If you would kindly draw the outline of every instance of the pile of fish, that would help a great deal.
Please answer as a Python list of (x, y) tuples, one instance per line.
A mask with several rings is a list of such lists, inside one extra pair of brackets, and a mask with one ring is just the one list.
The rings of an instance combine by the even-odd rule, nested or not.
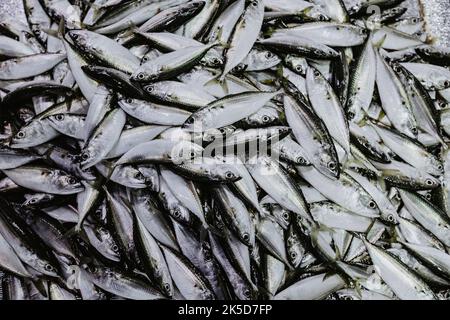
[(403, 0), (366, 0), (349, 3), (341, 0), (23, 0), (27, 21), (4, 15), (0, 17), (0, 172), (0, 263), (1, 297), (12, 300), (69, 299), (99, 300), (110, 299), (342, 299), (450, 299), (450, 68), (450, 49), (434, 46), (425, 33), (422, 19), (409, 15)]

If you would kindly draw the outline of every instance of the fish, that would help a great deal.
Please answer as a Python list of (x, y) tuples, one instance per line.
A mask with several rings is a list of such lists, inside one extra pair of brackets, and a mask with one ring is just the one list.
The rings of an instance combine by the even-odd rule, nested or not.
[(114, 130), (117, 128), (123, 128), (126, 120), (125, 112), (119, 107), (108, 112), (92, 133), (82, 151), (80, 155), (81, 161), (82, 169), (86, 169), (91, 167), (103, 160), (114, 147), (120, 137), (120, 131)]
[(6, 60), (0, 63), (0, 80), (17, 80), (31, 77), (39, 75), (50, 70), (63, 60), (65, 59), (66, 55), (61, 53), (46, 53), (44, 54), (34, 54)]
[(250, 51), (257, 38), (263, 22), (264, 10), (264, 4), (262, 0), (254, 0), (249, 2), (243, 13), (239, 18), (234, 27), (234, 29), (228, 41), (228, 47), (225, 54), (226, 60), (220, 80), (223, 81), (226, 75), (244, 59)]

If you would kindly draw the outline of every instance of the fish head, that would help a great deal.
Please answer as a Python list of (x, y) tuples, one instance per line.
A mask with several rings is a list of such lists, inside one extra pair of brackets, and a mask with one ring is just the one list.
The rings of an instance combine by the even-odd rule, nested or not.
[(137, 168), (145, 178), (145, 181), (148, 186), (151, 190), (155, 192), (159, 192), (160, 188), (160, 179), (158, 171), (156, 166), (149, 164), (145, 165), (141, 165)]
[(265, 49), (254, 49), (257, 50), (255, 55), (254, 56), (255, 61), (259, 64), (263, 64), (264, 66), (269, 68), (278, 64), (281, 60), (276, 54), (269, 50)]
[(106, 68), (100, 66), (92, 65), (85, 65), (81, 67), (84, 72), (90, 76), (94, 77), (103, 76), (109, 76), (109, 75)]
[(418, 129), (414, 119), (410, 119), (407, 121), (403, 121), (399, 129), (402, 133), (413, 139), (417, 139), (418, 133)]
[(185, 207), (181, 205), (177, 202), (178, 203), (172, 203), (169, 208), (168, 208), (171, 215), (174, 219), (184, 224), (188, 225), (192, 225), (193, 221), (192, 220), (192, 216), (189, 210)]
[(381, 213), (381, 219), (387, 223), (393, 225), (397, 225), (399, 222), (399, 217), (397, 212), (393, 210), (383, 210)]
[(270, 105), (266, 105), (257, 112), (251, 115), (247, 118), (247, 122), (251, 125), (260, 126), (267, 126), (275, 124), (277, 124), (280, 122), (280, 118), (281, 116), (279, 110), (278, 110)]
[(217, 159), (218, 163), (217, 165), (214, 169), (215, 172), (216, 170), (216, 175), (218, 176), (225, 181), (231, 182), (235, 182), (241, 179), (242, 177), (239, 172), (234, 165), (230, 164), (220, 163), (222, 161), (218, 160)]
[(70, 30), (68, 33), (69, 38), (71, 39), (75, 46), (81, 49), (81, 50), (85, 50), (89, 48), (89, 33), (85, 30)]
[(444, 175), (444, 167), (441, 161), (436, 158), (435, 156), (431, 155), (430, 155), (427, 160), (430, 170), (429, 172), (434, 175), (437, 176), (441, 176), (443, 173)]
[(235, 283), (234, 284), (236, 292), (236, 294), (240, 300), (251, 300), (256, 299), (257, 295), (257, 293), (251, 286), (251, 284), (244, 280), (245, 281), (239, 281)]
[(433, 189), (438, 188), (441, 184), (441, 182), (436, 178), (428, 174), (427, 174), (424, 173), (419, 176), (419, 183), (420, 181), (422, 182), (421, 184), (428, 189)]
[(236, 131), (236, 128), (233, 126), (225, 126), (227, 127), (217, 128), (219, 129), (214, 128), (206, 130), (203, 134), (203, 141), (208, 142), (212, 142), (218, 140), (218, 138), (220, 138), (224, 139)]
[(21, 128), (12, 138), (10, 148), (20, 148), (27, 147), (35, 145), (36, 138), (40, 136), (43, 130), (43, 126), (45, 121), (32, 121), (26, 125)]
[[(290, 235), (287, 240), (287, 249), (288, 259), (291, 264), (294, 268), (297, 268), (303, 260), (305, 251), (300, 241), (300, 239), (289, 230)], [(289, 229), (293, 228), (292, 224)]]
[(142, 103), (140, 100), (132, 98), (133, 97), (127, 97), (120, 95), (118, 95), (118, 102), (119, 106), (125, 110), (134, 110), (139, 107)]
[(274, 127), (269, 130), (269, 134), (272, 135), (277, 136), (277, 140), (281, 140), (286, 137), (291, 133), (291, 128), (289, 127), (284, 126), (280, 126), (278, 127)]
[(359, 192), (358, 195), (359, 202), (360, 202), (365, 209), (366, 210), (375, 216), (376, 215), (380, 214), (380, 211), (377, 204), (369, 194)]
[(114, 261), (120, 261), (120, 249), (118, 245), (110, 233), (110, 232), (102, 228), (100, 232), (101, 232), (101, 242), (103, 246), (103, 251), (108, 257), (110, 259)]
[(58, 175), (57, 173), (57, 179), (56, 183), (61, 189), (68, 190), (76, 191), (77, 190), (82, 191), (84, 188), (80, 181), (74, 177), (70, 175), (66, 174), (60, 171)]
[(320, 88), (324, 88), (324, 87), (327, 83), (326, 84), (327, 81), (321, 73), (320, 71), (315, 68), (310, 66), (307, 70), (306, 74), (307, 84), (309, 84), (311, 89), (316, 87), (314, 86), (318, 86)]
[(52, 127), (57, 128), (55, 129), (61, 128), (61, 129), (65, 127), (67, 123), (66, 120), (66, 115), (64, 114), (54, 114), (56, 115), (51, 115), (46, 118), (50, 123)]
[(37, 259), (35, 267), (37, 271), (41, 272), (43, 274), (52, 277), (59, 277), (59, 270), (55, 263), (53, 263), (50, 261), (44, 258), (39, 258), (41, 259)]
[(181, 127), (186, 130), (192, 132), (199, 131), (201, 132), (210, 128), (203, 128), (204, 117), (203, 112), (199, 111), (195, 112), (189, 116)]
[(172, 297), (174, 293), (173, 284), (170, 282), (165, 282), (163, 283), (162, 284), (162, 290), (164, 295), (168, 297)]
[(54, 195), (50, 194), (42, 193), (37, 193), (29, 195), (24, 195), (25, 199), (25, 200), (22, 204), (22, 206), (27, 207), (34, 207), (38, 206), (42, 204), (46, 204), (54, 199)]
[(80, 155), (80, 163), (83, 170), (87, 168), (91, 161), (97, 157), (98, 150), (92, 146), (86, 146), (82, 151)]

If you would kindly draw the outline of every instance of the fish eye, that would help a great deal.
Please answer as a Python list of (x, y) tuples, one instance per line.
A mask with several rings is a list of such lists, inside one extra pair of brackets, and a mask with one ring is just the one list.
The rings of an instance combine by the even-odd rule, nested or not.
[(249, 298), (251, 295), (251, 293), (249, 289), (245, 289), (243, 293), (245, 297)]
[(431, 186), (433, 185), (433, 181), (430, 179), (428, 179), (425, 181), (426, 185)]
[(90, 156), (88, 152), (86, 151), (87, 152), (83, 152), (81, 155), (81, 159), (85, 161), (89, 159)]
[(248, 233), (244, 233), (243, 235), (242, 233), (242, 239), (246, 242), (248, 242), (250, 239), (250, 237)]
[(214, 65), (219, 65), (220, 64), (220, 60), (218, 58), (214, 58), (213, 57), (212, 62)]
[(344, 296), (344, 300), (351, 301), (349, 300), (353, 300), (351, 296)]
[(75, 41), (79, 36), (78, 34), (74, 33), (72, 33), (71, 36)]
[(431, 200), (432, 197), (430, 193), (427, 193), (425, 196), (425, 197), (427, 200)]
[(194, 121), (194, 117), (193, 119), (192, 117), (188, 119), (185, 121), (189, 124), (190, 124), (194, 123), (195, 119)]
[(301, 65), (297, 65), (295, 68), (296, 71), (298, 72), (302, 72), (303, 69)]
[(321, 13), (318, 17), (318, 20), (321, 21), (326, 21), (327, 19), (328, 18), (323, 15)]
[(37, 199), (35, 198), (33, 198), (29, 200), (30, 205), (31, 204), (35, 204), (37, 201)]
[(300, 164), (305, 164), (306, 162), (304, 158), (302, 157), (297, 157), (296, 162)]
[(257, 1), (253, 1), (251, 4), (255, 7), (259, 6), (258, 5), (258, 2)]
[(414, 128), (411, 128), (411, 132), (415, 135), (418, 133), (418, 129), (416, 127), (412, 127)]
[(266, 115), (262, 117), (262, 121), (265, 123), (269, 122), (270, 121), (270, 117)]
[(369, 203), (369, 207), (372, 209), (376, 208), (376, 203), (374, 201), (370, 201)]
[(150, 93), (154, 91), (154, 90), (153, 86), (148, 86), (147, 88), (146, 86), (146, 91)]
[(388, 215), (387, 220), (392, 223), (393, 221), (394, 223), (394, 219), (395, 220), (393, 215)]
[(291, 258), (294, 259), (298, 256), (297, 255), (296, 252), (291, 252), (290, 255)]
[(225, 173), (225, 177), (228, 179), (230, 179), (234, 178), (234, 176), (233, 172), (229, 171)]
[(133, 99), (129, 98), (127, 98), (126, 101), (129, 105), (130, 104), (133, 102)]
[(360, 34), (364, 35), (367, 34), (367, 30), (365, 29), (361, 29), (360, 32)]
[(289, 219), (289, 215), (286, 211), (284, 214), (283, 212), (283, 218), (284, 220), (288, 220)]
[(165, 283), (163, 286), (165, 290), (165, 291), (169, 292), (171, 289), (171, 287), (169, 283)]
[(444, 86), (446, 87), (450, 87), (450, 81), (446, 80), (444, 82)]
[(148, 57), (146, 56), (145, 55), (142, 59), (143, 62), (147, 62), (148, 61)]
[(332, 170), (336, 169), (336, 163), (332, 161), (328, 163), (328, 168)]
[(317, 69), (316, 71), (315, 69), (314, 74), (316, 77), (320, 76), (320, 73)]
[(412, 21), (414, 23), (418, 23), (418, 19), (417, 18), (413, 18)]
[(26, 134), (25, 133), (24, 131), (19, 131), (16, 135), (16, 137), (20, 139), (24, 138)]
[(137, 76), (138, 79), (140, 80), (144, 80), (145, 78), (145, 74), (143, 73), (139, 73)]
[(64, 115), (63, 114), (59, 114), (55, 116), (55, 119), (58, 121), (63, 121), (64, 119)]
[(444, 170), (443, 169), (443, 167), (440, 163), (438, 166), (437, 164), (437, 169), (440, 171)]
[(119, 249), (117, 245), (113, 245), (111, 248), (113, 252), (118, 252)]
[(175, 209), (174, 212), (174, 214), (175, 218), (179, 218), (181, 215), (181, 213), (179, 209)]
[(44, 268), (45, 268), (46, 271), (53, 271), (54, 270), (53, 266), (49, 265), (51, 264), (46, 264)]
[(77, 180), (76, 179), (72, 177), (68, 177), (67, 182), (70, 184), (76, 184), (77, 182)]
[(272, 52), (268, 51), (267, 53), (266, 51), (266, 56), (267, 58), (271, 58), (273, 56)]

